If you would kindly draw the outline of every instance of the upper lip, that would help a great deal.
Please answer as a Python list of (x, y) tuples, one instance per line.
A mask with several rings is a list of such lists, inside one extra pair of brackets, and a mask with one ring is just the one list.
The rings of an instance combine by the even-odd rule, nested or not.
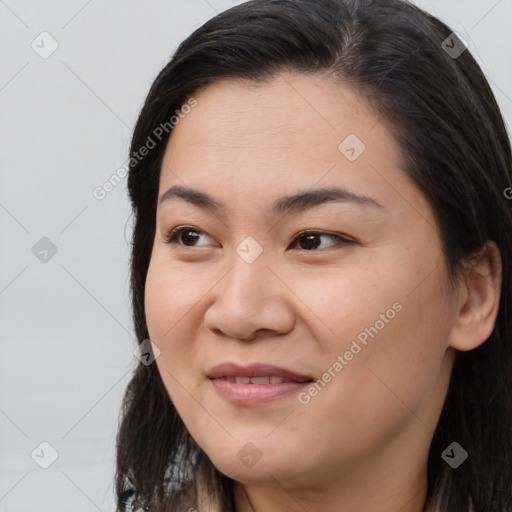
[(314, 380), (311, 376), (305, 375), (269, 364), (261, 363), (256, 363), (244, 366), (233, 363), (222, 363), (212, 368), (207, 374), (207, 378), (216, 379), (226, 377), (255, 377), (276, 376), (293, 381), (304, 382)]

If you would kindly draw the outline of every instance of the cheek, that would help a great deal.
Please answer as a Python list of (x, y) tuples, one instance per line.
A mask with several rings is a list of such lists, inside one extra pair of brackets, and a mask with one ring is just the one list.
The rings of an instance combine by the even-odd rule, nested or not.
[(165, 385), (176, 406), (176, 401), (185, 403), (192, 398), (186, 392), (181, 400), (182, 390), (197, 395), (196, 390), (202, 376), (197, 366), (199, 348), (197, 330), (200, 326), (203, 314), (201, 300), (211, 285), (189, 272), (185, 273), (176, 268), (176, 264), (163, 261), (157, 256), (150, 261), (145, 288), (145, 313), (149, 336), (159, 349), (160, 354), (156, 362)]
[[(372, 425), (383, 423), (383, 418), (388, 418), (390, 422), (403, 421), (429, 398), (439, 374), (447, 346), (447, 339), (454, 320), (449, 291), (444, 284), (448, 278), (440, 269), (424, 279), (430, 272), (411, 269), (409, 275), (404, 271), (400, 279), (396, 279), (396, 273), (381, 273), (378, 280), (376, 275), (364, 274), (360, 281), (356, 278), (328, 285), (322, 291), (325, 308), (321, 311), (334, 334), (317, 338), (317, 343), (323, 343), (321, 359), (325, 380), (330, 382), (309, 403), (319, 418), (324, 410), (332, 411), (339, 419), (332, 424), (342, 425), (353, 424), (364, 424), (371, 430)], [(336, 364), (339, 355), (345, 359), (342, 364)]]
[(201, 299), (208, 288), (208, 284), (195, 273), (180, 271), (179, 266), (175, 262), (167, 261), (158, 253), (152, 257), (148, 270), (145, 288), (145, 311), (148, 328), (150, 335), (164, 343), (176, 337), (175, 332), (193, 324), (191, 319), (196, 315), (199, 308)]
[[(343, 266), (336, 268), (328, 268), (324, 271), (310, 271), (304, 278), (305, 273), (290, 274), (286, 282), (292, 286), (293, 293), (299, 300), (294, 302), (294, 312), (308, 328), (317, 346), (309, 346), (310, 350), (323, 351), (325, 355), (341, 354), (350, 349), (351, 342), (358, 338), (363, 341), (372, 339), (367, 331), (377, 322), (378, 331), (385, 330), (398, 314), (396, 310), (400, 305), (393, 306), (402, 295), (399, 281), (390, 278), (391, 275), (384, 262), (377, 266), (359, 265), (350, 268)], [(386, 324), (381, 319), (381, 315), (385, 316)]]
[(349, 383), (355, 396), (367, 397), (370, 422), (390, 415), (393, 410), (398, 417), (407, 418), (413, 411), (417, 411), (429, 398), (438, 379), (447, 346), (447, 339), (452, 320), (447, 312), (449, 308), (434, 275), (432, 282), (426, 282), (412, 294), (397, 295), (402, 309), (387, 323), (377, 323), (374, 319), (369, 321), (370, 326), (366, 326), (362, 332), (369, 333), (367, 343), (357, 356), (358, 362), (346, 370), (354, 376)]

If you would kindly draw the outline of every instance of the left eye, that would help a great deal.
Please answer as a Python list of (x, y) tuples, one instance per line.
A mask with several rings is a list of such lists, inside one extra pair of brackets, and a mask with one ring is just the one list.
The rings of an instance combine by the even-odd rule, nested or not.
[(353, 241), (340, 236), (321, 232), (310, 231), (308, 232), (303, 232), (299, 233), (295, 239), (295, 241), (304, 241), (299, 243), (301, 249), (305, 250), (316, 249), (321, 245), (321, 237), (328, 238), (335, 240), (341, 243), (341, 245), (350, 245), (354, 243)]
[[(295, 238), (292, 246), (299, 241), (300, 249), (310, 251), (311, 249), (326, 248), (324, 247), (319, 247), (322, 245), (321, 238), (328, 238), (336, 241), (342, 245), (347, 246), (355, 243), (353, 241), (337, 235), (322, 232), (312, 231), (307, 232), (300, 232)], [(196, 242), (203, 236), (207, 236), (205, 233), (195, 228), (185, 226), (173, 229), (165, 239), (165, 243), (183, 245), (189, 247), (194, 247)]]

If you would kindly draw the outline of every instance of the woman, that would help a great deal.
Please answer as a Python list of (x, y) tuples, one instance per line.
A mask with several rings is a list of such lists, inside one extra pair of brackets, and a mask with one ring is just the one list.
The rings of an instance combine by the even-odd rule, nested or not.
[(131, 277), (134, 322), (143, 357), (125, 394), (117, 444), (117, 496), (120, 510), (183, 511), (330, 511), (475, 512), (512, 510), (512, 363), (511, 302), (512, 210), (506, 191), (510, 190), (512, 161), (509, 139), (496, 101), (482, 72), (461, 39), (436, 18), (401, 0), (253, 0), (217, 15), (184, 41), (152, 85), (133, 134), (128, 186), (134, 213)]

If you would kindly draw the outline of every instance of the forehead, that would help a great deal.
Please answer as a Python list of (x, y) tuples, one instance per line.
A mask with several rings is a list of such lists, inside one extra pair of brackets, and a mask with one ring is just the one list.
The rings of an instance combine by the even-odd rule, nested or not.
[(276, 196), (295, 192), (298, 188), (339, 185), (353, 191), (379, 197), (379, 203), (397, 204), (408, 193), (419, 193), (415, 185), (401, 168), (401, 152), (387, 123), (375, 113), (366, 100), (346, 84), (336, 83), (325, 75), (308, 75), (297, 73), (283, 73), (261, 83), (238, 79), (223, 79), (192, 94), (198, 104), (181, 118), (173, 130), (166, 149), (161, 172), (160, 191), (177, 184), (197, 189), (216, 190), (216, 197), (230, 196), (229, 190), (254, 201), (263, 199), (256, 192), (264, 188), (269, 202)]
[[(279, 74), (263, 82), (257, 82), (239, 79), (224, 79), (202, 89), (194, 94), (198, 105), (174, 128), (170, 141), (173, 146), (173, 141), (194, 144), (208, 145), (215, 149), (221, 144), (223, 149), (230, 147), (237, 150), (261, 149), (256, 144), (266, 143), (268, 147), (291, 148), (295, 150), (302, 141), (321, 143), (319, 154), (328, 146), (336, 150), (344, 135), (355, 134), (362, 140), (381, 121), (364, 99), (346, 85), (335, 83), (325, 75), (308, 75), (288, 72)], [(310, 155), (316, 154), (316, 147), (308, 147)], [(383, 131), (376, 131), (374, 137), (381, 135)]]

